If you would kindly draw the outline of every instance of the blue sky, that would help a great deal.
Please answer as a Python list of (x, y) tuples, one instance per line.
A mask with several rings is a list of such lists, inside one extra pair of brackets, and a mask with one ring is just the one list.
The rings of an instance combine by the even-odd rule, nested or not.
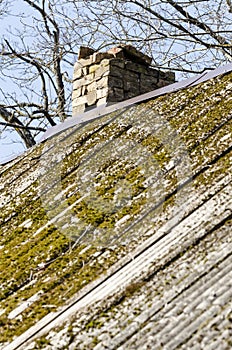
[[(25, 148), (19, 137), (18, 138), (17, 133), (13, 132), (9, 132), (2, 135), (0, 135), (0, 161), (3, 161), (9, 157), (16, 155), (26, 149)], [(13, 12), (11, 16), (6, 16), (5, 18), (1, 18), (1, 41), (4, 34), (7, 33), (7, 28), (11, 27), (16, 27), (16, 25), (20, 25), (20, 16), (17, 16), (17, 14), (22, 13), (27, 10), (28, 6), (26, 6), (24, 2), (20, 0), (14, 1), (14, 6), (12, 6), (11, 11)], [(0, 86), (3, 91), (6, 86), (9, 91), (9, 87), (15, 90), (15, 86), (12, 82), (12, 88), (8, 78), (7, 83), (2, 76), (0, 82)], [(0, 99), (0, 105), (2, 102)]]
[[(15, 132), (10, 132), (11, 129), (8, 128), (9, 132), (5, 132), (2, 136), (0, 133), (0, 161), (2, 161), (10, 156), (10, 157), (22, 152), (25, 148), (23, 144), (20, 139)], [(7, 28), (11, 26), (14, 28), (20, 28), (20, 20), (22, 15), (31, 15), (31, 13), (28, 13), (29, 6), (22, 0), (14, 0), (13, 5), (11, 9), (13, 13), (11, 16), (6, 16), (5, 18), (1, 18), (1, 31), (0, 42), (5, 34), (7, 33)], [(0, 76), (0, 88), (4, 91), (10, 91), (20, 97), (20, 91), (16, 89), (16, 87), (9, 79), (4, 81), (4, 77)], [(180, 46), (179, 51), (184, 53)], [(0, 100), (0, 106), (4, 102)], [(28, 40), (33, 40), (30, 36)], [(206, 65), (209, 63), (205, 60)], [(211, 63), (213, 62), (211, 56)], [(177, 79), (180, 80), (178, 77), (177, 75)], [(29, 17), (32, 18), (32, 16)]]

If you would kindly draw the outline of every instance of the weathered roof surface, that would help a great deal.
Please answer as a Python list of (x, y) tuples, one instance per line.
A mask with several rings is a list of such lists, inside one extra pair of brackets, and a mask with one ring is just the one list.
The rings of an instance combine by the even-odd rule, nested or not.
[(0, 349), (179, 349), (230, 349), (232, 345), (232, 244), (231, 221), (232, 198), (231, 194), (232, 74), (229, 73), (198, 85), (110, 113), (87, 124), (82, 124), (66, 130), (34, 148), (12, 162), (0, 168), (1, 184), (0, 211), (0, 288)]

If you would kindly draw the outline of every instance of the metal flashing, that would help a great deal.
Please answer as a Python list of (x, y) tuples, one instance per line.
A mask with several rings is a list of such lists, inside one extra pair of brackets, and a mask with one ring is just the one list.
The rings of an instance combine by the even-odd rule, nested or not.
[(226, 73), (232, 71), (232, 62), (224, 66), (208, 72), (204, 72), (201, 74), (187, 79), (179, 82), (174, 83), (158, 89), (152, 91), (132, 98), (124, 101), (113, 104), (106, 104), (90, 110), (86, 112), (78, 114), (67, 120), (61, 124), (53, 127), (47, 130), (39, 141), (39, 142), (43, 142), (47, 139), (54, 135), (78, 124), (85, 123), (123, 108), (128, 108), (135, 104), (141, 103), (151, 99), (157, 97), (161, 96), (165, 94), (175, 92), (181, 89), (196, 85), (218, 76)]
[[(226, 65), (215, 69), (187, 79), (182, 81), (171, 84), (141, 95), (132, 98), (124, 101), (112, 104), (112, 103), (103, 105), (89, 110), (85, 112), (76, 115), (66, 120), (62, 123), (58, 125), (54, 126), (50, 128), (46, 131), (38, 142), (39, 143), (45, 142), (48, 139), (70, 128), (80, 124), (89, 122), (93, 120), (114, 112), (123, 108), (128, 108), (135, 104), (138, 104), (146, 101), (163, 95), (169, 93), (175, 92), (188, 87), (195, 86), (199, 84), (223, 74), (227, 73), (232, 71), (232, 62)], [(8, 158), (4, 161), (0, 161), (0, 165), (4, 165), (10, 162), (19, 156), (18, 154), (17, 156)]]
[(202, 77), (201, 75), (200, 79), (193, 83), (191, 86), (195, 86), (195, 85), (199, 84), (216, 77), (230, 72), (231, 70), (232, 72), (232, 63), (230, 63), (220, 67), (213, 70), (211, 70), (207, 72)]

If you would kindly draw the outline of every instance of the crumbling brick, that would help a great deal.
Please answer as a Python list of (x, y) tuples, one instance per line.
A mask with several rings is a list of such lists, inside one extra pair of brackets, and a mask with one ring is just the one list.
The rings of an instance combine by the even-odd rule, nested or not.
[(163, 72), (150, 66), (151, 58), (130, 45), (120, 45), (105, 52), (95, 52), (91, 49), (82, 47), (79, 56), (79, 60), (74, 64), (73, 89), (73, 93), (72, 98), (73, 102), (73, 115), (84, 111), (89, 106), (98, 106), (102, 104), (119, 102), (132, 97), (145, 93), (174, 82), (176, 76), (171, 72)]

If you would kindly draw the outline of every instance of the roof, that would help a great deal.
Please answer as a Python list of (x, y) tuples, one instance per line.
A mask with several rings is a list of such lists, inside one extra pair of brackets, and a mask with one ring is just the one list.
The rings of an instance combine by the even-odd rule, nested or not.
[(135, 104), (125, 104), (95, 118), (93, 114), (89, 123), (82, 123), (49, 135), (46, 140), (11, 162), (1, 167), (0, 260), (0, 322), (1, 326), (0, 349), (174, 349), (181, 348), (202, 349), (231, 349), (232, 249), (231, 218), (232, 201), (231, 166), (231, 147), (232, 73), (227, 73), (193, 86), (157, 97), (142, 98)]

